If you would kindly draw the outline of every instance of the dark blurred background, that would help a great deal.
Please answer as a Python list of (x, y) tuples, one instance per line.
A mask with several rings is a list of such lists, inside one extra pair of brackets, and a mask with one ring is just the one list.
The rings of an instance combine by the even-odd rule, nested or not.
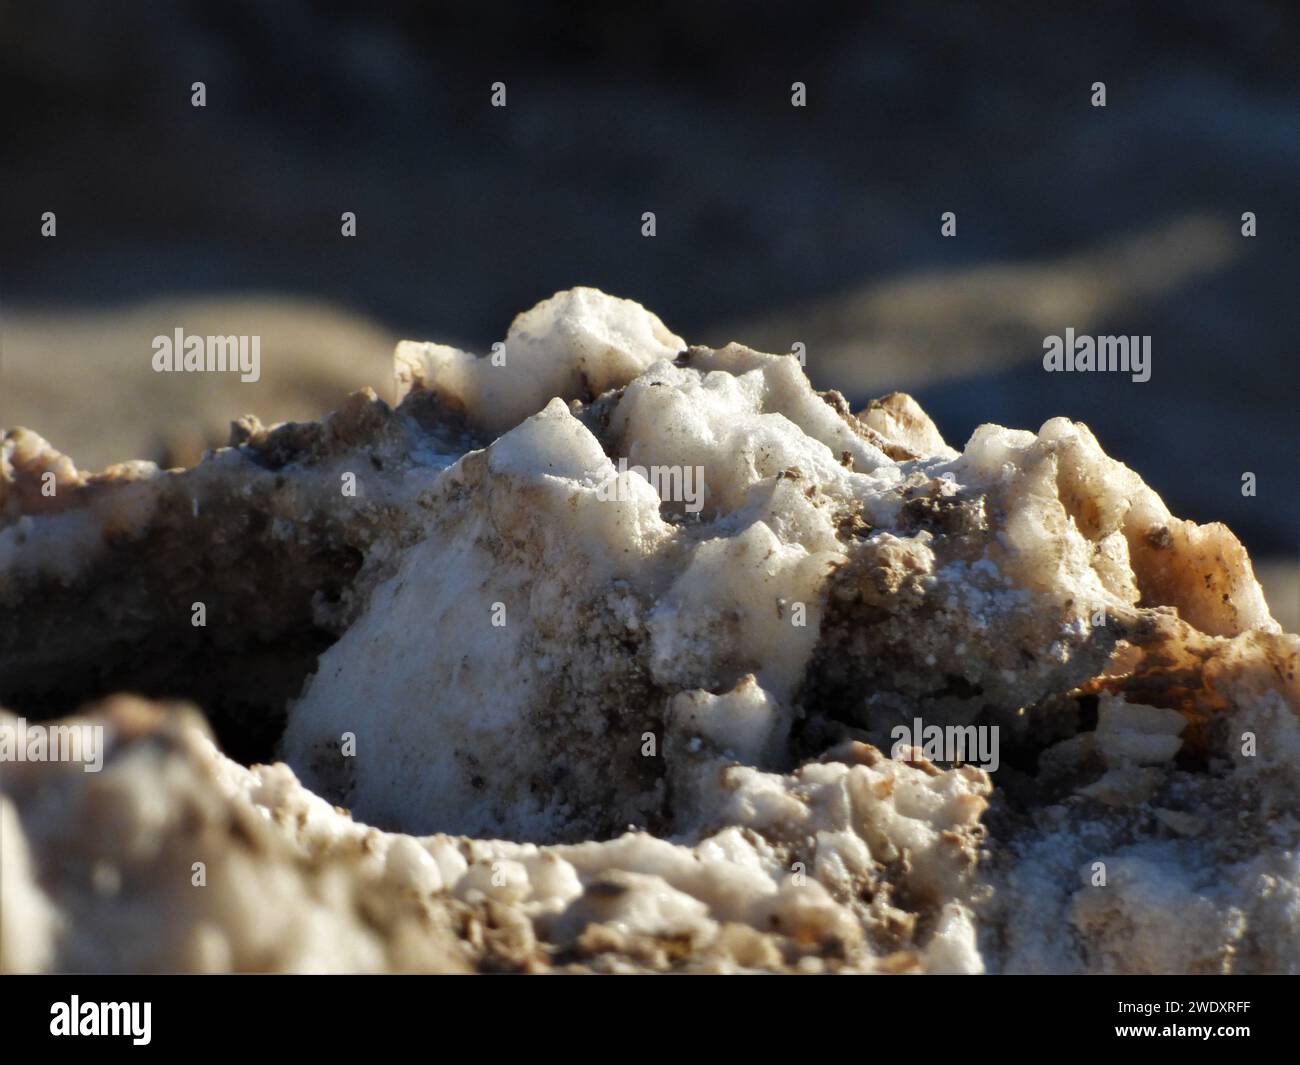
[[(1034, 429), (1058, 413), (1088, 422), (1108, 451), (1136, 468), (1181, 516), (1229, 522), (1261, 561), (1278, 611), (1300, 615), (1295, 563), (1300, 532), (1300, 269), (1300, 5), (1293, 3), (886, 3), (845, 9), (812, 4), (579, 4), (479, 13), (475, 4), (250, 2), (144, 4), (0, 1), (0, 425), (27, 424), (88, 467), (137, 456), (189, 463), (247, 409), (267, 421), (314, 416), (363, 383), (387, 392), (390, 350), (397, 337), (441, 340), (484, 351), (517, 313), (558, 289), (584, 283), (641, 301), (688, 341), (786, 350), (803, 341), (811, 377), (858, 402), (898, 387), (915, 393), (957, 447), (984, 420)], [(189, 332), (260, 333), (264, 379), (256, 385), (151, 373), (150, 338), (181, 326)], [(1042, 337), (1069, 327), (1090, 334), (1152, 335), (1153, 377), (1043, 373)], [(56, 212), (58, 237), (41, 238), (41, 212)], [(340, 236), (341, 212), (357, 212), (357, 237)], [(939, 236), (943, 211), (957, 213), (957, 237)], [(506, 83), (508, 107), (490, 107), (491, 84)], [(656, 212), (658, 236), (641, 237), (642, 212)], [(791, 107), (793, 81), (807, 84), (807, 107)], [(1258, 236), (1241, 236), (1242, 212), (1257, 214)], [(207, 107), (191, 107), (192, 82), (206, 83)], [(1095, 81), (1106, 83), (1107, 107), (1090, 106)], [(1241, 495), (1244, 471), (1258, 475), (1258, 495)]]

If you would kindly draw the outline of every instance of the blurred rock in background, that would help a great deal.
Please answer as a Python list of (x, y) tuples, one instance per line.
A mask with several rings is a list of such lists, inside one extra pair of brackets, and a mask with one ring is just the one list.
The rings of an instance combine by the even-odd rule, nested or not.
[[(313, 420), (337, 406), (347, 393), (368, 385), (387, 401), (393, 399), (392, 354), (396, 336), (360, 315), (318, 301), (276, 296), (165, 297), (120, 308), (88, 308), (13, 312), (5, 317), (0, 425), (23, 424), (41, 433), (84, 468), (95, 469), (131, 457), (149, 458), (166, 466), (193, 466), (206, 448), (227, 444), (231, 420), (251, 411), (275, 420)], [(234, 331), (261, 337), (260, 379), (244, 382), (238, 373), (155, 373), (151, 367), (153, 337), (171, 336), (180, 325), (190, 335), (225, 335)]]

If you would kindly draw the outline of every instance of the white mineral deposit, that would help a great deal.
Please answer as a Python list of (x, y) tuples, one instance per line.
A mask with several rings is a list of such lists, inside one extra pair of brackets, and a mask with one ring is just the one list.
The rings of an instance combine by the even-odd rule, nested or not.
[[(102, 728), (101, 771), (66, 760), (0, 760), (0, 971), (1122, 972), (1300, 972), (1300, 640), (1274, 622), (1244, 549), (1228, 527), (1179, 520), (1131, 468), (1109, 458), (1086, 426), (1057, 417), (1035, 431), (984, 424), (956, 450), (910, 397), (896, 392), (855, 413), (837, 392), (816, 392), (793, 355), (690, 346), (639, 304), (579, 287), (519, 315), (502, 344), (478, 356), (435, 344), (399, 344), (397, 406), (362, 391), (317, 423), (235, 423), (231, 444), (184, 471), (135, 462), (88, 474), (30, 430), (5, 432), (0, 455), (0, 679), (25, 696), (4, 727), (97, 690), (164, 690), (184, 676), (195, 707), (119, 694), (56, 724)], [(963, 755), (921, 745), (921, 722), (970, 745)], [(917, 744), (894, 746), (893, 730), (917, 722)]]

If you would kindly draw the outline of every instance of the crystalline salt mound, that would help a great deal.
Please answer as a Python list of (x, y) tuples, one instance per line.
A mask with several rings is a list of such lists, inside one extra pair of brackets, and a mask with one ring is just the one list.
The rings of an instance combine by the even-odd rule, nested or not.
[[(221, 757), (193, 720), (130, 710), (151, 724), (120, 734), (101, 783), (60, 766), (0, 766), (18, 902), (37, 928), (56, 928), (0, 957), (2, 967), (547, 968), (556, 947), (595, 971), (675, 968), (900, 971), (1204, 971), (1299, 968), (1297, 638), (1279, 633), (1240, 544), (1225, 527), (1179, 521), (1130, 469), (1106, 457), (1085, 426), (1055, 418), (1036, 433), (982, 426), (958, 453), (912, 400), (896, 393), (854, 415), (838, 393), (816, 393), (794, 357), (689, 347), (637, 304), (578, 288), (519, 316), (495, 358), (413, 343), (399, 346), (400, 407), (360, 394), (319, 426), (237, 426), (235, 446), (180, 474), (126, 466), (89, 478), (32, 433), (7, 433), (0, 449), (0, 598), (23, 622), (0, 656), (0, 689), (42, 707), (73, 697), (50, 664), (86, 660), (123, 688), (174, 674), (124, 654), (111, 635), (116, 612), (195, 676), (195, 694), (226, 740), (275, 734), (285, 765), (245, 769)], [(273, 872), (278, 863), (329, 861), (329, 898), (309, 921), (256, 940), (266, 910), (250, 896), (164, 906), (163, 867), (191, 826), (164, 814), (193, 796), (268, 824), (262, 871), (225, 836), (203, 837), (212, 858), (322, 898), (317, 881)], [(148, 958), (106, 925), (113, 908), (40, 871), (41, 854), (62, 837), (151, 887), (168, 933)], [(1008, 767), (996, 773), (885, 757), (894, 728), (918, 720), (950, 728), (998, 728)], [(187, 604), (204, 594), (229, 627), (201, 661), (159, 596)], [(151, 797), (123, 805), (121, 831), (95, 850), (79, 827), (99, 788)], [(207, 582), (174, 559), (209, 545), (241, 576)], [(354, 891), (399, 891), (358, 933), (349, 923)], [(59, 588), (100, 612), (90, 633), (57, 611)], [(112, 574), (133, 572), (153, 593), (124, 605)], [(250, 681), (211, 666), (259, 661)], [(166, 756), (135, 755), (149, 736), (165, 737)], [(49, 470), (61, 486), (55, 503), (35, 489)]]

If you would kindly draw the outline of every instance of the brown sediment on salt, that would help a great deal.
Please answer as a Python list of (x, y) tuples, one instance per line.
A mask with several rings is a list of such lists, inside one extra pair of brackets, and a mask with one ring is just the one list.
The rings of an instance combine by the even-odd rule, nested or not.
[[(193, 469), (166, 471), (141, 461), (86, 475), (31, 430), (10, 430), (0, 440), (0, 609), (7, 622), (0, 630), (0, 690), (7, 706), (33, 717), (66, 712), (88, 698), (116, 691), (189, 698), (202, 705), (229, 753), (244, 760), (270, 757), (285, 720), (285, 709), (322, 652), (343, 631), (357, 608), (353, 590), (415, 534), (421, 495), (431, 478), (425, 456), (419, 466), (409, 456), (455, 432), (420, 431), (367, 390), (351, 396), (342, 408), (316, 423), (264, 427), (251, 415), (232, 424), (232, 443)], [(350, 472), (360, 479), (355, 496), (342, 494), (343, 477)], [(203, 604), (204, 626), (193, 625), (195, 604)]]
[[(6, 889), (0, 968), (615, 971), (1295, 971), (1300, 968), (1299, 640), (1274, 623), (1242, 546), (1226, 527), (1181, 521), (1082, 425), (1055, 418), (1035, 433), (982, 425), (959, 453), (910, 397), (895, 393), (854, 414), (838, 394), (815, 392), (794, 357), (688, 346), (637, 304), (577, 288), (520, 315), (496, 359), (429, 344), (398, 346), (399, 406), (361, 392), (319, 423), (273, 427), (237, 422), (231, 444), (185, 472), (133, 464), (88, 476), (30, 432), (6, 433), (0, 452), (0, 702), (33, 721), (119, 690), (197, 703), (226, 754), (194, 713), (125, 699), (86, 710), (111, 738), (102, 774), (65, 764), (0, 762)], [(896, 729), (919, 720), (953, 734), (998, 729), (1002, 764), (991, 772), (895, 749)], [(221, 892), (188, 887), (195, 852), (223, 870)], [(623, 460), (685, 491), (702, 470), (704, 494), (662, 496)], [(124, 907), (155, 915), (146, 935), (113, 923)], [(304, 899), (300, 919), (279, 926), (267, 916)], [(265, 901), (241, 882), (275, 884)]]

